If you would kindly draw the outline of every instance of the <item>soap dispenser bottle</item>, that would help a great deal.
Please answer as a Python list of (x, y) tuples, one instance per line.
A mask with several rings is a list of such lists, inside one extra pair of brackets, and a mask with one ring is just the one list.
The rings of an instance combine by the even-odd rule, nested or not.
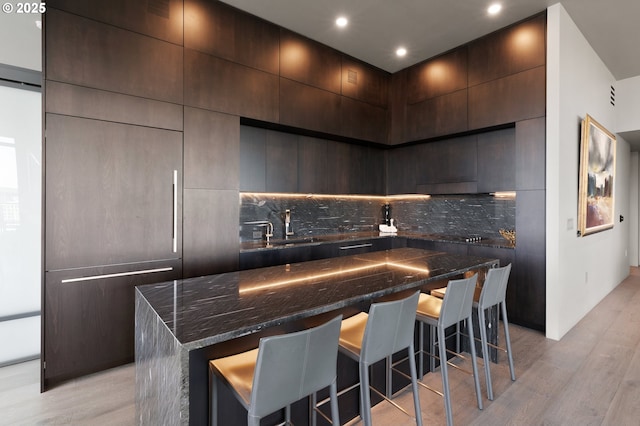
[(389, 203), (385, 203), (383, 207), (383, 212), (384, 224), (388, 226), (392, 225), (391, 224), (391, 207)]

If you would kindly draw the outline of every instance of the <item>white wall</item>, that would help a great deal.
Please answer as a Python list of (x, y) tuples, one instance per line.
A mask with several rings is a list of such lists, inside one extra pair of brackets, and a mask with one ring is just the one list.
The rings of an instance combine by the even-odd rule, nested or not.
[(639, 166), (640, 156), (638, 152), (631, 152), (630, 169), (629, 196), (629, 252), (628, 254), (630, 266), (639, 266), (640, 262), (640, 254), (639, 243), (640, 239), (639, 228), (639, 211), (640, 207), (639, 202), (640, 180), (639, 171), (640, 170)]
[[(548, 338), (559, 339), (629, 274), (629, 263), (625, 255), (628, 243), (629, 221), (616, 222), (613, 229), (580, 238), (576, 235), (577, 218), (580, 123), (587, 113), (611, 131), (616, 131), (615, 109), (609, 102), (610, 86), (615, 84), (615, 79), (585, 39), (560, 3), (548, 8), (547, 71), (547, 161), (546, 239), (547, 243), (546, 332)], [(615, 218), (628, 213), (629, 199), (630, 148), (627, 142), (619, 137), (617, 147), (617, 165), (615, 185)]]
[(617, 132), (621, 132), (636, 131), (640, 130), (640, 76), (621, 80), (616, 83), (616, 88)]

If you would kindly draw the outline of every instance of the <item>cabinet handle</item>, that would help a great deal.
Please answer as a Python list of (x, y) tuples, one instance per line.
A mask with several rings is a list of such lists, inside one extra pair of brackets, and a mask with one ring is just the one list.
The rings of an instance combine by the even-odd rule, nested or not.
[(173, 267), (165, 267), (163, 268), (159, 268), (143, 270), (138, 270), (129, 272), (113, 273), (111, 274), (95, 275), (83, 277), (65, 279), (61, 280), (61, 283), (69, 283), (109, 278), (129, 276), (145, 274), (152, 273), (173, 271)]
[(360, 244), (348, 246), (342, 246), (338, 248), (341, 250), (346, 250), (355, 249), (359, 248), (372, 247), (372, 243), (363, 243), (365, 244)]
[(178, 211), (177, 207), (178, 201), (178, 193), (177, 195), (178, 187), (178, 171), (174, 169), (173, 174), (173, 223), (172, 236), (173, 252), (176, 253), (177, 251), (177, 235)]

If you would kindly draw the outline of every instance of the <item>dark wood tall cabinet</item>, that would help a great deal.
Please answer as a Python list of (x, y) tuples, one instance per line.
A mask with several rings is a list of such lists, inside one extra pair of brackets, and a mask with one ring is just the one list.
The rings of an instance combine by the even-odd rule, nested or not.
[(133, 360), (134, 285), (182, 277), (182, 132), (52, 114), (47, 114), (45, 189), (45, 284), (43, 297), (44, 327), (43, 364), (45, 385), (79, 375)]
[[(173, 0), (167, 4), (172, 17), (159, 17), (156, 12), (123, 2), (116, 2), (129, 13), (121, 16), (110, 11), (111, 4), (103, 3), (87, 10), (83, 2), (69, 0), (50, 3), (45, 17), (44, 106), (44, 239), (42, 309), (42, 388), (46, 389), (64, 380), (132, 361), (134, 353), (134, 286), (182, 277), (183, 145), (182, 46), (173, 43), (182, 39), (182, 11)], [(145, 20), (133, 19), (131, 13), (139, 13)]]

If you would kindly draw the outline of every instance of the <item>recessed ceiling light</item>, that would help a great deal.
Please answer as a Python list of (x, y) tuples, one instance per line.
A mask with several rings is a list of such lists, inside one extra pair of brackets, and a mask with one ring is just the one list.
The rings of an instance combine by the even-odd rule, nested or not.
[(493, 3), (495, 4), (490, 5), (488, 9), (487, 10), (490, 15), (494, 15), (498, 14), (501, 10), (502, 8), (501, 4), (497, 3)]
[(399, 57), (404, 57), (407, 53), (407, 52), (406, 48), (402, 47), (399, 47), (396, 51), (396, 55)]
[(346, 17), (342, 16), (341, 16), (337, 18), (335, 22), (337, 26), (342, 28), (347, 26), (348, 22), (348, 20)]

